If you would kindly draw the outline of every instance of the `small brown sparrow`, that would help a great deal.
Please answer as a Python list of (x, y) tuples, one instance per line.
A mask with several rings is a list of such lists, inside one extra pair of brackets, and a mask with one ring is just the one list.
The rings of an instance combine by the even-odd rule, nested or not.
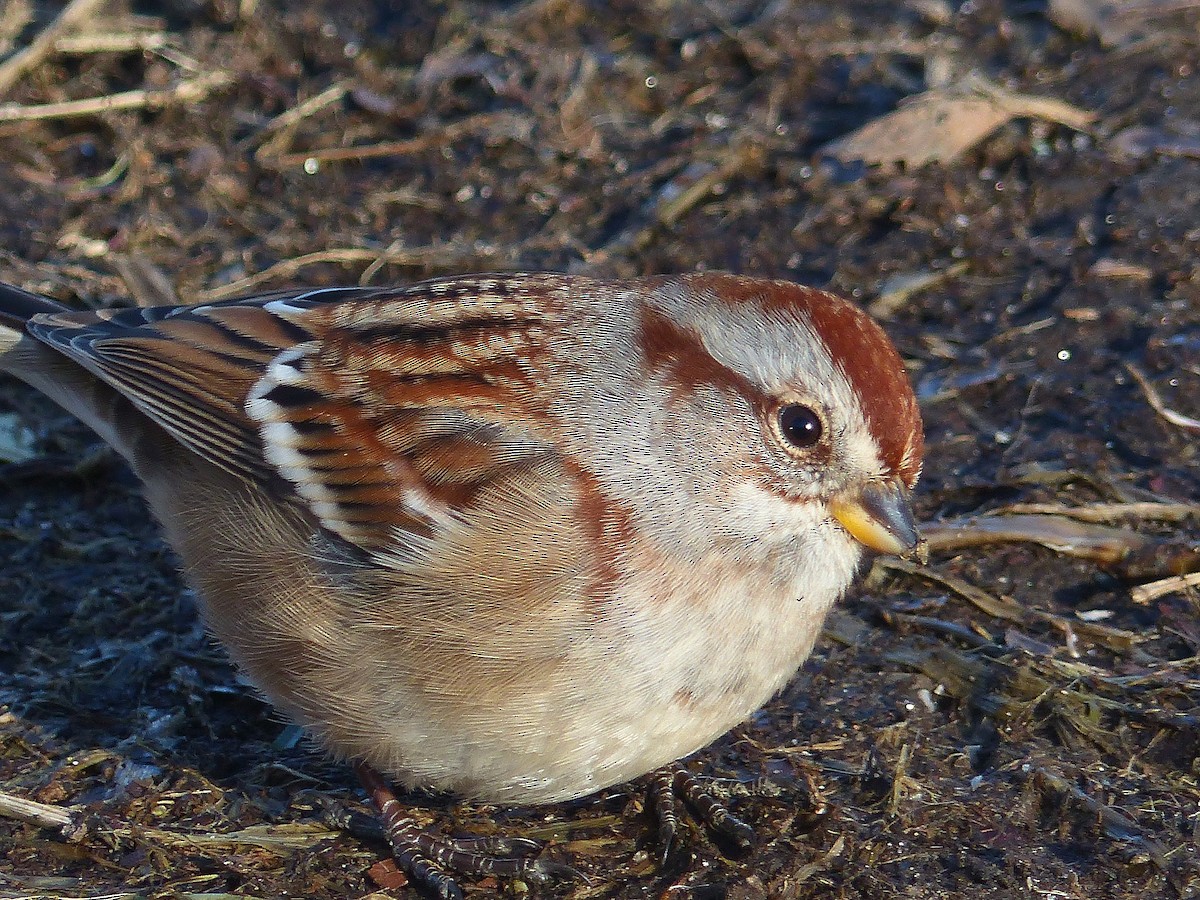
[(866, 548), (900, 554), (919, 544), (908, 501), (921, 467), (923, 439), (918, 409), (900, 357), (876, 322), (843, 298), (795, 284), (708, 273), (617, 281), (538, 273), (442, 278), (404, 287), (292, 291), (193, 306), (76, 312), (16, 288), (0, 285), (0, 367), (40, 390), (89, 425), (130, 463), (200, 597), (207, 622), (252, 682), (334, 754), (356, 761), (384, 815), (398, 857), (411, 873), (449, 897), (455, 889), (445, 867), (481, 872), (520, 871), (479, 850), (527, 852), (529, 847), (434, 838), (403, 818), (380, 777), (496, 803), (547, 803), (578, 797), (654, 770), (697, 750), (742, 721), (779, 690), (808, 656), (828, 610), (851, 583)]

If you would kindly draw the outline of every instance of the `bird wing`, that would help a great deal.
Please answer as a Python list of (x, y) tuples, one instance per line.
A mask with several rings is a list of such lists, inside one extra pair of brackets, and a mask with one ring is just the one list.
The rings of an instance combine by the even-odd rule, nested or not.
[(544, 402), (545, 379), (536, 374), (547, 358), (543, 335), (554, 311), (555, 277), (526, 275), (441, 279), (389, 291), (358, 288), (289, 292), (195, 306), (37, 314), (27, 323), (29, 331), (112, 386), (184, 446), (220, 468), (256, 483), (275, 482), (309, 508), (325, 528), (371, 553), (386, 552), (402, 536), (427, 535), (454, 522), (480, 491), (555, 456)]

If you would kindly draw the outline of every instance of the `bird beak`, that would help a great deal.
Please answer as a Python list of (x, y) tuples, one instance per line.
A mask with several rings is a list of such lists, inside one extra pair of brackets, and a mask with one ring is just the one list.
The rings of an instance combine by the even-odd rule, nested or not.
[(867, 547), (880, 553), (905, 555), (919, 550), (923, 543), (914, 521), (908, 488), (896, 478), (886, 482), (870, 483), (856, 491), (850, 491), (834, 498), (830, 504), (831, 513), (849, 534)]

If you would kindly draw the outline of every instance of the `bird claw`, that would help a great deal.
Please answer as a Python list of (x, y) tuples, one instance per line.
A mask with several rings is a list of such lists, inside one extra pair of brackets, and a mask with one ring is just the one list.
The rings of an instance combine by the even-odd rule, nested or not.
[(752, 846), (755, 836), (753, 828), (730, 811), (722, 800), (736, 795), (747, 796), (779, 795), (780, 789), (772, 785), (774, 792), (770, 794), (764, 790), (753, 789), (757, 782), (748, 787), (733, 781), (728, 788), (714, 779), (708, 779), (695, 775), (679, 764), (672, 764), (652, 774), (646, 790), (657, 817), (659, 838), (663, 846), (663, 859), (664, 865), (674, 852), (680, 819), (686, 809), (691, 811), (695, 818), (710, 831), (728, 840), (741, 851)]
[(392, 790), (377, 772), (360, 762), (355, 770), (377, 809), (385, 838), (391, 847), (395, 861), (413, 882), (445, 900), (462, 900), (463, 894), (455, 879), (456, 875), (515, 878), (541, 884), (562, 877), (578, 875), (571, 867), (552, 861), (537, 858), (545, 844), (528, 838), (495, 836), (455, 837), (434, 834), (424, 829), (407, 814)]

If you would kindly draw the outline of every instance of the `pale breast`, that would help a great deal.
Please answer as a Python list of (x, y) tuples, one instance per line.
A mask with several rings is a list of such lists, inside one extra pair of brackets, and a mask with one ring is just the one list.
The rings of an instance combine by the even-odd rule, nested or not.
[[(550, 802), (579, 796), (634, 778), (702, 747), (744, 720), (782, 687), (809, 654), (830, 605), (841, 594), (853, 571), (856, 554), (839, 565), (828, 559), (818, 575), (808, 571), (803, 590), (752, 576), (731, 577), (721, 561), (668, 574), (628, 571), (617, 592), (596, 609), (580, 609), (558, 621), (539, 623), (540, 637), (530, 646), (544, 649), (552, 632), (562, 653), (551, 659), (538, 652), (516, 653), (509, 629), (498, 628), (496, 642), (480, 642), (473, 655), (461, 656), (436, 688), (427, 680), (419, 694), (392, 691), (398, 706), (371, 758), (398, 778), (496, 802)], [(462, 678), (477, 677), (474, 693), (462, 694)]]
[(832, 541), (829, 554), (802, 554), (774, 573), (732, 569), (724, 558), (674, 567), (650, 550), (626, 556), (617, 570), (600, 573), (612, 589), (600, 598), (593, 593), (594, 563), (565, 523), (551, 521), (571, 505), (548, 503), (543, 491), (542, 515), (493, 529), (494, 540), (523, 554), (512, 579), (484, 563), (495, 554), (454, 547), (438, 568), (348, 574), (313, 548), (311, 522), (281, 514), (251, 491), (221, 493), (224, 517), (202, 517), (210, 527), (197, 528), (194, 511), (217, 501), (191, 477), (150, 485), (150, 496), (206, 600), (219, 637), (261, 690), (339, 756), (366, 760), (401, 783), (444, 789), (486, 801), (536, 803), (576, 797), (630, 779), (704, 746), (750, 715), (787, 681), (809, 653), (826, 613), (852, 576), (857, 554)]

